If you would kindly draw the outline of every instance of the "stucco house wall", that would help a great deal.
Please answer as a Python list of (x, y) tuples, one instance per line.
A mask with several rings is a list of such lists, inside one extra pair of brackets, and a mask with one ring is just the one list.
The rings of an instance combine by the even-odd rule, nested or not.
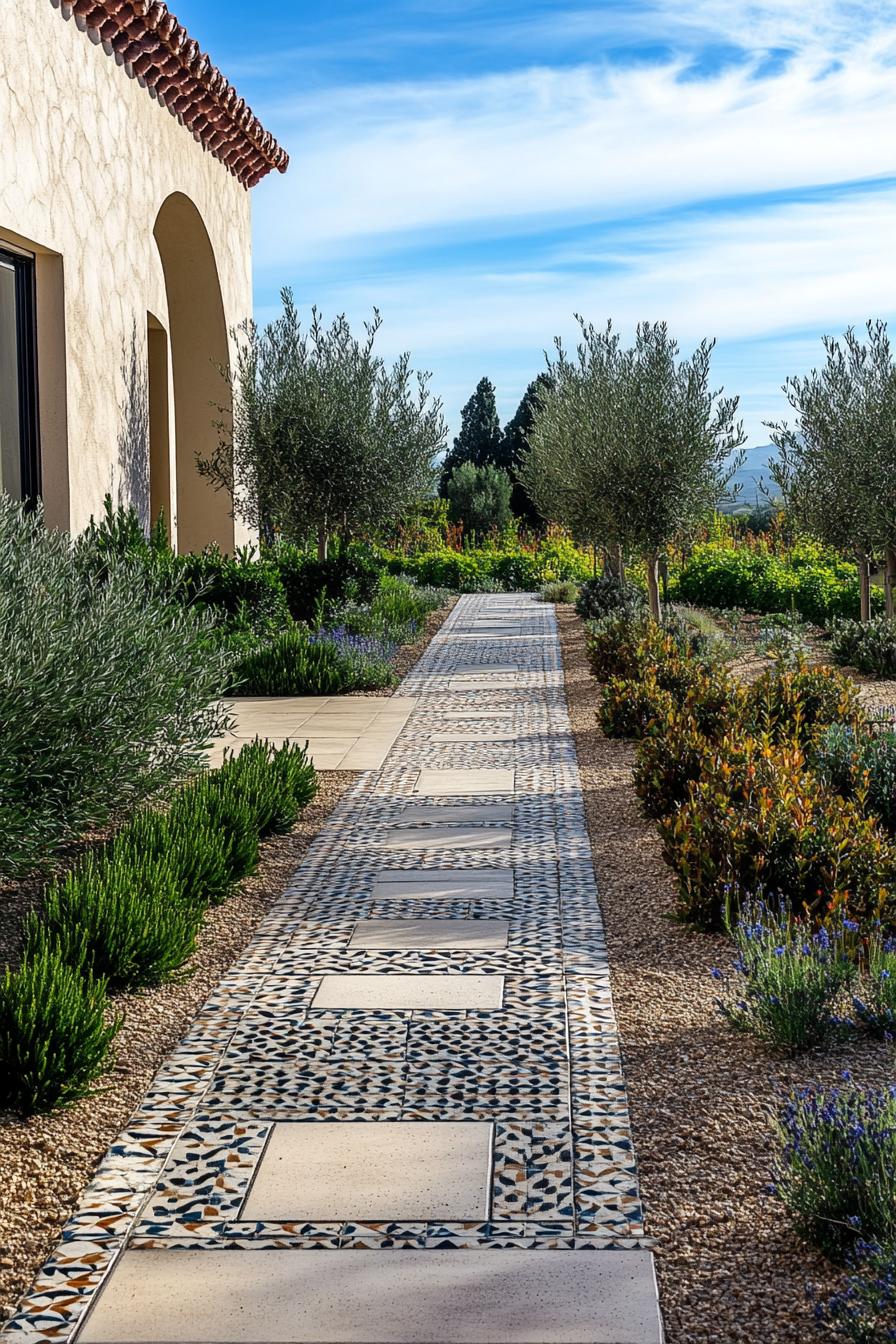
[(179, 549), (194, 549), (214, 540), (228, 549), (247, 538), (229, 516), (229, 501), (195, 473), (195, 454), (217, 443), (213, 402), (225, 403), (226, 386), (217, 366), (231, 358), (229, 330), (252, 313), (250, 199), (246, 184), (181, 122), (96, 28), (59, 0), (1, 0), (0, 22), (0, 241), (35, 253), (39, 424), (43, 500), (49, 523), (77, 531), (101, 510), (104, 494), (137, 506), (145, 520), (163, 505)]

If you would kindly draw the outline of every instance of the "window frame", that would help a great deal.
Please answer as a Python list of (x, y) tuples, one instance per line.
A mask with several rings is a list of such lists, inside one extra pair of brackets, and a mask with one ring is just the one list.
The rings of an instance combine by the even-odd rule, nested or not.
[(41, 495), (41, 468), (38, 411), (38, 396), (35, 258), (30, 254), (21, 252), (0, 239), (0, 261), (13, 269), (16, 312), (16, 357), (21, 483), (22, 500), (33, 506)]

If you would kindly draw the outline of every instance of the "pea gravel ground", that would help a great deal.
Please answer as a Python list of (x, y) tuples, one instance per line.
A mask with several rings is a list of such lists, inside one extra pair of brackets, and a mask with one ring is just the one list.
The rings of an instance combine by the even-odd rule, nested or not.
[(571, 607), (558, 607), (570, 715), (576, 742), (588, 823), (607, 933), (610, 966), (649, 1233), (655, 1240), (662, 1303), (669, 1344), (805, 1344), (819, 1338), (804, 1291), (808, 1279), (833, 1292), (843, 1275), (795, 1234), (786, 1210), (764, 1192), (771, 1154), (769, 1138), (775, 1087), (834, 1081), (848, 1068), (858, 1081), (880, 1084), (893, 1078), (891, 1047), (863, 1041), (790, 1059), (776, 1056), (751, 1038), (734, 1035), (717, 1012), (709, 967), (730, 962), (730, 946), (724, 938), (699, 934), (673, 921), (675, 882), (663, 861), (655, 824), (643, 816), (632, 784), (633, 746), (604, 736), (595, 720), (600, 691), (588, 668), (581, 623)]

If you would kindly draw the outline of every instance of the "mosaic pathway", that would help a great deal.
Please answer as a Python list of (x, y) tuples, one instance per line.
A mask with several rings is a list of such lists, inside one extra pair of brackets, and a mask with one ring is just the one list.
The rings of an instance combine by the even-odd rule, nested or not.
[(248, 949), (216, 989), (110, 1152), (4, 1339), (166, 1344), (178, 1341), (333, 1344), (509, 1344), (659, 1344), (661, 1334), (650, 1250), (644, 1232), (604, 944), (552, 608), (523, 595), (464, 597), (400, 690), (417, 703), (380, 769), (369, 770), (338, 806)]

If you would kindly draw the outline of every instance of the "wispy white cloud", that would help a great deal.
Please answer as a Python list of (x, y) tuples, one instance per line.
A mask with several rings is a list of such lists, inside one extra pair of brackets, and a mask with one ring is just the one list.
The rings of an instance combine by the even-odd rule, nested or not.
[(595, 219), (715, 197), (774, 191), (875, 177), (896, 170), (893, 130), (896, 120), (896, 28), (885, 37), (875, 35), (842, 56), (840, 67), (820, 78), (826, 60), (820, 52), (796, 55), (784, 71), (756, 79), (753, 65), (730, 67), (709, 78), (682, 81), (684, 57), (658, 65), (568, 69), (536, 68), (480, 78), (342, 88), (293, 105), (279, 119), (292, 125), (293, 167), (286, 180), (258, 197), (258, 236), (267, 260), (284, 262), (301, 250), (324, 255), (363, 239), (366, 246), (395, 245), (410, 234), (503, 221), (509, 230), (574, 214)]

